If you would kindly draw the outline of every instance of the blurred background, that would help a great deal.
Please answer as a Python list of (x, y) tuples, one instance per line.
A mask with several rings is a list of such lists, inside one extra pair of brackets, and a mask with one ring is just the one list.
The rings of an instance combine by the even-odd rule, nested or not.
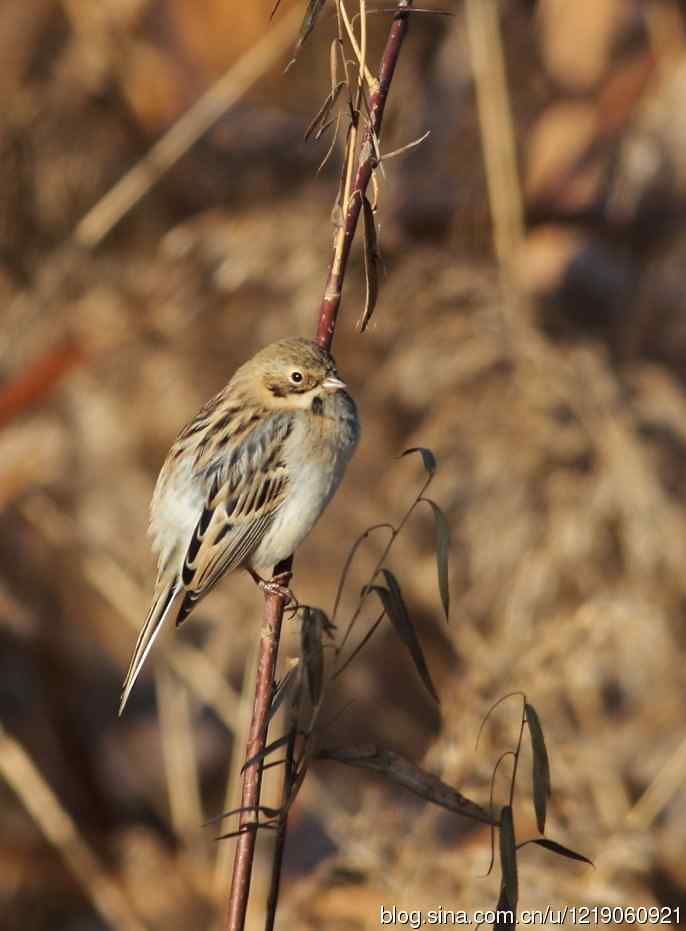
[[(443, 621), (437, 589), (431, 513), (417, 513), (391, 555), (443, 703), (434, 708), (400, 644), (383, 627), (329, 695), (322, 741), (333, 746), (373, 740), (405, 754), (485, 806), (493, 765), (516, 740), (521, 710), (515, 699), (498, 708), (475, 751), (479, 722), (498, 697), (523, 689), (541, 717), (551, 758), (553, 790), (548, 835), (594, 859), (595, 870), (528, 846), (520, 858), (521, 906), (652, 905), (686, 908), (686, 703), (683, 624), (686, 605), (686, 4), (672, 0), (445, 0), (421, 4), (453, 15), (414, 14), (391, 94), (381, 151), (432, 135), (377, 173), (383, 280), (374, 322), (363, 336), (356, 329), (364, 299), (363, 257), (355, 251), (334, 352), (361, 410), (364, 438), (342, 489), (295, 561), (298, 598), (330, 610), (340, 570), (354, 538), (371, 524), (400, 518), (423, 478), (418, 461), (397, 458), (407, 446), (431, 446), (440, 466), (432, 490), (452, 529), (451, 625)], [(303, 8), (285, 2), (270, 25), (271, 2), (212, 0), (7, 0), (0, 8), (0, 710), (0, 922), (5, 931), (73, 931), (212, 928), (227, 893), (233, 844), (202, 823), (235, 803), (262, 600), (247, 576), (227, 579), (183, 627), (161, 641), (121, 720), (116, 715), (120, 683), (151, 592), (153, 569), (146, 537), (148, 503), (156, 474), (178, 429), (257, 347), (282, 336), (313, 333), (329, 255), (340, 146), (317, 175), (331, 138), (305, 144), (304, 131), (328, 93), (332, 5), (286, 75)], [(379, 778), (324, 762), (313, 766), (293, 813), (279, 923), (292, 930), (377, 928), (380, 907), (473, 909), (495, 906), (499, 879), (489, 868), (489, 831), (395, 791)], [(515, 808), (518, 838), (536, 834), (525, 753)], [(373, 538), (354, 565), (342, 616), (349, 612), (382, 544)], [(250, 927), (260, 927), (269, 863), (269, 839), (259, 849)], [(386, 5), (370, 3), (370, 63), (373, 69), (390, 21)], [(219, 119), (213, 123), (200, 96), (218, 80)], [(282, 664), (298, 653), (298, 624), (288, 622)], [(268, 780), (265, 801), (276, 805), (279, 781)], [(507, 766), (502, 767), (495, 798), (505, 801)]]

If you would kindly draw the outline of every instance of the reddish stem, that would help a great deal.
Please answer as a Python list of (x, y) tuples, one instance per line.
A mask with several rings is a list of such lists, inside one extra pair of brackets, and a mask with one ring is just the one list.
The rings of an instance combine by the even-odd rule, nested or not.
[(327, 350), (331, 349), (341, 302), (343, 282), (364, 196), (377, 163), (377, 154), (373, 138), (379, 139), (387, 99), (402, 44), (409, 27), (409, 16), (407, 11), (414, 0), (398, 0), (398, 10), (392, 24), (382, 58), (377, 85), (371, 96), (369, 104), (369, 121), (360, 150), (358, 164), (343, 224), (344, 232), (339, 248), (335, 250), (330, 266), (321, 306), (315, 341)]
[[(239, 831), (234, 859), (232, 882), (225, 927), (229, 931), (243, 931), (250, 887), (257, 829), (263, 765), (263, 760), (259, 758), (244, 770)], [(261, 633), (254, 703), (245, 759), (249, 760), (259, 755), (266, 745), (269, 714), (272, 699), (284, 605), (284, 599), (281, 595), (267, 594), (265, 600), (263, 629)], [(288, 559), (288, 567), (285, 571), (282, 563), (274, 572), (289, 571), (292, 562)]]
[[(343, 282), (363, 200), (377, 162), (374, 140), (379, 138), (387, 98), (400, 50), (408, 28), (408, 10), (413, 0), (399, 0), (397, 9), (382, 58), (377, 86), (371, 96), (369, 106), (369, 124), (361, 145), (357, 168), (344, 220), (344, 236), (339, 239), (330, 265), (315, 337), (315, 341), (327, 350), (331, 350), (341, 299)], [(246, 769), (244, 776), (239, 829), (225, 931), (243, 931), (247, 908), (256, 838), (262, 774), (261, 758)], [(261, 753), (266, 745), (269, 713), (272, 697), (284, 604), (284, 598), (268, 593), (265, 597), (264, 621), (260, 644), (254, 706), (245, 758), (250, 759)], [(284, 811), (279, 829), (279, 839), (267, 920), (273, 924), (277, 901), (280, 869), (287, 828), (287, 815)], [(275, 574), (290, 571), (292, 560), (275, 568)]]

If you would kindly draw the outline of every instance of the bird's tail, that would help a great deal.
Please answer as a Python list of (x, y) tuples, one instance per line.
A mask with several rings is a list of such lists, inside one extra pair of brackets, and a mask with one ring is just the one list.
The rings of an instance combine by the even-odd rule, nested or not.
[(119, 710), (119, 716), (123, 712), (129, 696), (151, 648), (158, 634), (180, 588), (179, 579), (175, 579), (168, 584), (157, 589), (152, 606), (138, 637), (126, 676), (123, 684)]

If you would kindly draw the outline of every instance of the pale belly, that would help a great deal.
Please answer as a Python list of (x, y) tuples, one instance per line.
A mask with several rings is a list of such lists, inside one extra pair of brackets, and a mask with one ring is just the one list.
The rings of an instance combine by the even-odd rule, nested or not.
[(296, 481), (289, 496), (277, 513), (272, 524), (248, 562), (251, 568), (258, 570), (273, 566), (293, 553), (312, 528), (335, 492), (342, 477), (343, 468), (324, 469), (319, 465), (307, 464), (298, 469)]

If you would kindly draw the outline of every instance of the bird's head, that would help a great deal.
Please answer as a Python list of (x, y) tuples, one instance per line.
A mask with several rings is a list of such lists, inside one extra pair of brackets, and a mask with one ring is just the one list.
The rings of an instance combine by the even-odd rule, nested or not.
[(248, 378), (252, 383), (265, 407), (272, 409), (316, 409), (319, 402), (324, 402), (328, 396), (347, 387), (338, 376), (333, 358), (318, 344), (303, 338), (289, 338), (271, 344), (256, 354), (240, 371), (241, 379)]

